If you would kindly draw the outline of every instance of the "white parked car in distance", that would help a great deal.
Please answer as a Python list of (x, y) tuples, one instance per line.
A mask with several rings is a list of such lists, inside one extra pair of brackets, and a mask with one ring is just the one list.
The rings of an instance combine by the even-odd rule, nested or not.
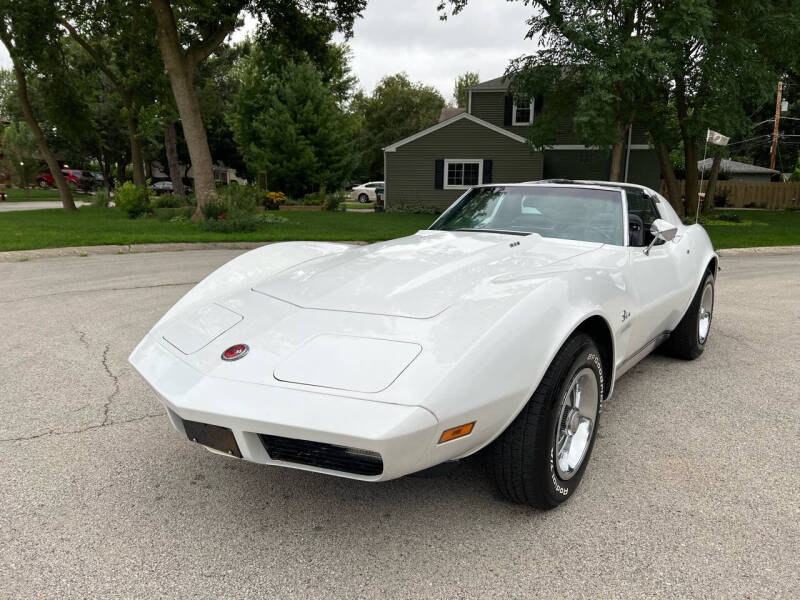
[(129, 360), (159, 396), (175, 429), (212, 451), (258, 463), (295, 468), (368, 481), (388, 480), (456, 461), (484, 449), (499, 490), (508, 499), (544, 509), (558, 506), (575, 492), (589, 461), (605, 402), (612, 394), (616, 380), (658, 346), (674, 357), (693, 360), (705, 350), (711, 326), (718, 258), (703, 227), (684, 224), (663, 197), (649, 188), (619, 183), (547, 181), (522, 184), (491, 184), (471, 188), (427, 229), (404, 238), (363, 246), (315, 242), (270, 244), (243, 254), (213, 272), (172, 307), (133, 351)]
[(356, 186), (351, 189), (351, 196), (352, 200), (364, 204), (370, 202), (376, 202), (377, 200), (376, 190), (384, 188), (384, 181), (372, 181)]

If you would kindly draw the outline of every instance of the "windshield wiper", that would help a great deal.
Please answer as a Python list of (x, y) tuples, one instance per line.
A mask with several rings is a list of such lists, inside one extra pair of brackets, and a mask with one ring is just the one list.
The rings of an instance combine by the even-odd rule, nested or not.
[(522, 236), (526, 236), (531, 235), (531, 232), (524, 232), (505, 230), (494, 229), (474, 228), (457, 228), (449, 231), (452, 231), (483, 232), (512, 235)]

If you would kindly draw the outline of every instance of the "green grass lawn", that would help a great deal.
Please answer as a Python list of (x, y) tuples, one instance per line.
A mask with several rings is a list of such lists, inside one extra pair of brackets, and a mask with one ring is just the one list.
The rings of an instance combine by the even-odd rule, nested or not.
[[(382, 213), (363, 214), (325, 211), (299, 212), (280, 211), (276, 214), (288, 220), (284, 223), (264, 224), (258, 231), (250, 233), (218, 233), (201, 231), (194, 223), (160, 220), (155, 218), (129, 219), (121, 211), (86, 206), (71, 214), (58, 210), (46, 210), (0, 213), (0, 251), (107, 244), (133, 244), (169, 242), (325, 240), (330, 241), (362, 241), (371, 242), (404, 236), (426, 227), (435, 219), (433, 215)], [(728, 209), (719, 212), (738, 212), (742, 223), (730, 223), (714, 220), (706, 226), (716, 248), (788, 245), (800, 245), (800, 212), (746, 210), (738, 211)]]
[(777, 246), (800, 245), (800, 212), (755, 210), (743, 210), (721, 209), (715, 213), (737, 213), (741, 219), (741, 223), (726, 223), (713, 218), (713, 212), (711, 222), (704, 225), (709, 234), (716, 249), (748, 247)]
[(271, 241), (304, 240), (355, 241), (371, 242), (405, 236), (427, 227), (435, 217), (430, 215), (383, 213), (360, 214), (321, 211), (305, 212), (283, 211), (276, 213), (288, 221), (284, 223), (265, 224), (258, 231), (250, 233), (217, 233), (200, 231), (196, 224), (185, 222), (173, 222), (154, 218), (130, 219), (119, 210), (86, 206), (69, 213), (59, 210), (43, 210), (0, 213), (0, 251), (107, 244), (132, 244), (170, 242)]

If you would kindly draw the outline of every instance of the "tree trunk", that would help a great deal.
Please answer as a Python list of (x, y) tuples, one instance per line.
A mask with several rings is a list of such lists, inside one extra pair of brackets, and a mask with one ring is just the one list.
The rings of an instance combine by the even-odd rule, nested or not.
[(72, 211), (76, 210), (71, 190), (62, 173), (56, 157), (50, 148), (39, 125), (34, 117), (28, 94), (25, 75), (14, 60), (14, 74), (18, 85), (18, 95), (25, 120), (33, 135), (40, 153), (45, 160), (58, 187), (63, 209), (67, 211)]
[(131, 149), (131, 158), (133, 170), (133, 181), (135, 185), (143, 187), (147, 184), (143, 164), (143, 156), (141, 142), (138, 131), (138, 121), (132, 105), (128, 105), (127, 110), (128, 114), (127, 123)]
[(698, 182), (697, 149), (693, 138), (689, 137), (684, 137), (685, 159), (685, 170), (686, 174), (685, 185), (685, 204), (686, 216), (689, 218), (694, 218), (697, 210), (699, 186)]
[(178, 110), (191, 162), (194, 168), (194, 190), (197, 201), (197, 208), (191, 220), (198, 220), (202, 218), (202, 206), (217, 197), (213, 174), (213, 163), (204, 126), (202, 120), (199, 102), (193, 83), (194, 61), (190, 60), (180, 44), (175, 20), (169, 0), (151, 0), (151, 4), (155, 12), (157, 21), (157, 38)]
[(671, 164), (668, 151), (664, 143), (658, 140), (654, 140), (655, 151), (658, 159), (662, 177), (666, 186), (667, 198), (673, 208), (681, 218), (685, 215), (683, 202), (680, 193), (680, 187)]
[(609, 180), (617, 182), (622, 181), (622, 171), (624, 151), (625, 148), (624, 143), (620, 142), (615, 144), (612, 150), (609, 176)]
[(710, 176), (706, 190), (705, 200), (703, 204), (702, 210), (704, 214), (710, 213), (714, 208), (714, 195), (720, 169), (722, 157), (720, 154), (716, 154), (713, 159)]
[(126, 166), (127, 162), (124, 158), (117, 163), (117, 184), (120, 188), (126, 181)]
[(185, 190), (180, 171), (180, 167), (177, 146), (177, 134), (174, 122), (168, 120), (164, 130), (164, 142), (169, 172), (173, 187), (173, 193), (181, 197), (185, 195)]

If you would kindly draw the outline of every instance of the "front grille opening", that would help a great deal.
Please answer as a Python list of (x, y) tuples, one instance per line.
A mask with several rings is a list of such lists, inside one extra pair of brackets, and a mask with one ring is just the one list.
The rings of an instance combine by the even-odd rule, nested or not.
[(383, 471), (383, 462), (379, 453), (373, 451), (331, 444), (263, 434), (258, 434), (271, 460), (278, 460), (360, 475), (369, 476), (380, 475)]

